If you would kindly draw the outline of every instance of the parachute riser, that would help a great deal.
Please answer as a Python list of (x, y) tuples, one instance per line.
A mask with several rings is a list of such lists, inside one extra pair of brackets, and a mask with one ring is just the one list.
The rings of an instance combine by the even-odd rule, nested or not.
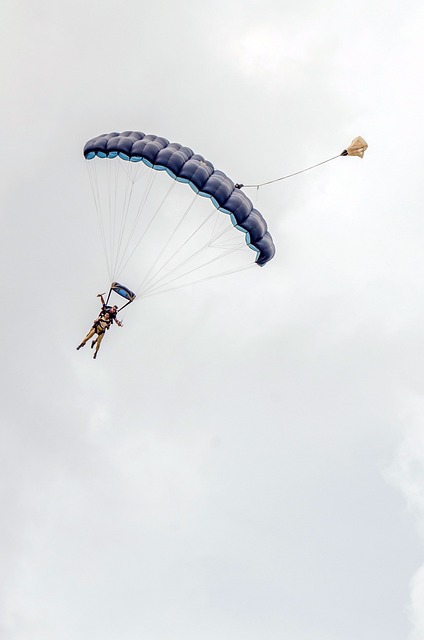
[[(113, 282), (110, 287), (107, 299), (105, 304), (107, 307), (112, 291), (115, 293), (124, 297), (128, 300), (123, 306), (118, 309), (118, 313), (119, 312), (135, 300), (136, 296), (133, 292), (116, 282)], [(120, 291), (124, 291), (127, 295), (125, 295)]]
[(110, 287), (107, 299), (105, 304), (106, 304), (107, 307), (111, 294), (112, 290), (112, 287)]
[(120, 312), (126, 307), (133, 302), (133, 300), (129, 300), (128, 302), (118, 309), (118, 312)]

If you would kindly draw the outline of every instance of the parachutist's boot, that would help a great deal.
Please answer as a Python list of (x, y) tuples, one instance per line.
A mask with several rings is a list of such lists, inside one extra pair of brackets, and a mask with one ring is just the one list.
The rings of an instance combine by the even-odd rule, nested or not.
[(96, 339), (92, 341), (91, 344), (91, 349), (93, 349), (94, 345), (95, 345), (97, 340)]
[(93, 359), (96, 359), (97, 355), (97, 351), (95, 351), (93, 357)]
[(86, 345), (85, 344), (84, 342), (80, 344), (76, 349), (78, 350)]

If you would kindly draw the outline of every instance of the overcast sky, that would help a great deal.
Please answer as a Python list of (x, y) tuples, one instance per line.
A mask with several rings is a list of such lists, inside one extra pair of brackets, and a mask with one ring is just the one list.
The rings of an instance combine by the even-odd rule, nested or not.
[[(3, 277), (1, 427), (0, 634), (2, 640), (418, 640), (424, 639), (424, 398), (422, 154), (423, 73), (422, 36), (424, 9), (418, 0), (217, 1), (123, 0), (2, 0), (0, 18), (2, 221), (0, 256)], [(267, 221), (278, 252), (269, 264), (134, 304), (125, 315), (124, 328), (112, 327), (95, 362), (89, 349), (75, 351), (99, 309), (96, 294), (109, 285), (82, 149), (87, 140), (101, 133), (128, 129), (157, 134), (197, 150), (236, 181), (260, 183), (337, 155), (359, 134), (370, 143), (364, 159), (342, 158), (305, 174), (249, 194)]]

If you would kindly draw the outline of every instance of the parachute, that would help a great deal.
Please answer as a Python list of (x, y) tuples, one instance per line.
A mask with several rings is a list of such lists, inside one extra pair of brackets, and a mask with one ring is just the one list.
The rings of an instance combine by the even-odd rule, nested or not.
[[(139, 131), (126, 131), (99, 135), (86, 142), (83, 153), (88, 166), (112, 291), (132, 301), (135, 297), (141, 298), (241, 270), (254, 265), (263, 266), (274, 257), (275, 247), (264, 218), (248, 198), (224, 172), (214, 168), (213, 164), (189, 148), (155, 135), (147, 135)], [(117, 283), (124, 276), (124, 280), (136, 293)], [(184, 183), (175, 190), (176, 183)], [(123, 295), (128, 290), (132, 296)]]
[(361, 136), (357, 136), (351, 143), (340, 155), (345, 156), (345, 155), (354, 156), (358, 157), (363, 158), (364, 154), (368, 147), (367, 143)]

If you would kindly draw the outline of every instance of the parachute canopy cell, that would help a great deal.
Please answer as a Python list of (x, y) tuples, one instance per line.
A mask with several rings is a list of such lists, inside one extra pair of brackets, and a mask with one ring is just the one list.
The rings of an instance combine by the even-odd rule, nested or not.
[(245, 233), (246, 244), (256, 252), (256, 263), (262, 267), (275, 256), (275, 247), (265, 220), (259, 211), (255, 209), (249, 198), (235, 186), (234, 182), (221, 171), (214, 168), (213, 164), (200, 155), (195, 153), (189, 148), (177, 143), (170, 143), (167, 139), (154, 135), (147, 135), (138, 131), (126, 131), (121, 133), (114, 132), (97, 136), (86, 143), (84, 149), (84, 156), (88, 161), (96, 157), (105, 158), (119, 158), (131, 162), (142, 162), (149, 167), (158, 171), (166, 171), (169, 176), (179, 182), (186, 183), (199, 195), (210, 198), (216, 209), (230, 215), (233, 226)]

